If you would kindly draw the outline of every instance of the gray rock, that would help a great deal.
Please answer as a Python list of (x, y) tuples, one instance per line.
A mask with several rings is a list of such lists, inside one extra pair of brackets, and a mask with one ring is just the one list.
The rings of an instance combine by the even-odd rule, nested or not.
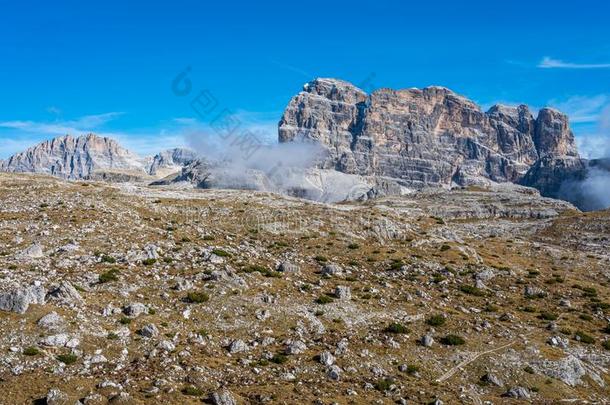
[(351, 290), (349, 287), (345, 286), (337, 286), (335, 289), (334, 294), (338, 299), (345, 300), (350, 300), (351, 298)]
[(176, 348), (176, 347), (173, 342), (172, 342), (168, 340), (162, 340), (157, 346), (158, 349), (170, 352), (174, 351)]
[(230, 344), (228, 349), (230, 353), (234, 354), (237, 353), (244, 352), (248, 350), (248, 345), (242, 340), (237, 339), (239, 340), (235, 340)]
[(481, 381), (485, 383), (500, 387), (504, 385), (503, 383), (495, 374), (491, 373), (487, 373), (481, 377)]
[(68, 405), (69, 403), (69, 399), (68, 395), (56, 388), (51, 388), (48, 392), (46, 396), (46, 404), (49, 405)]
[(38, 284), (34, 284), (34, 285), (24, 288), (17, 289), (9, 292), (0, 294), (0, 310), (16, 312), (16, 313), (23, 314), (28, 310), (29, 305), (36, 304), (40, 305), (45, 303), (46, 289), (42, 286)]
[(343, 272), (342, 268), (338, 265), (330, 263), (323, 265), (322, 272), (322, 274), (331, 276), (335, 275), (339, 275), (343, 273)]
[(568, 348), (569, 344), (569, 340), (560, 336), (551, 336), (547, 341), (548, 344), (554, 347), (559, 347), (564, 349)]
[(64, 329), (65, 325), (65, 321), (57, 312), (53, 311), (39, 319), (37, 325), (42, 328), (52, 331), (60, 331)]
[(123, 308), (124, 315), (125, 314), (130, 317), (137, 317), (143, 314), (147, 314), (149, 310), (147, 306), (141, 303), (133, 303)]
[(44, 257), (44, 253), (42, 247), (39, 243), (34, 243), (27, 248), (17, 253), (16, 257), (19, 259), (25, 260), (30, 259), (36, 259)]
[(109, 399), (109, 403), (112, 404), (130, 404), (134, 402), (128, 392), (121, 392), (115, 395), (114, 395)]
[(300, 270), (298, 266), (290, 262), (281, 262), (277, 269), (278, 271), (288, 273), (298, 273)]
[(329, 351), (325, 351), (319, 355), (319, 362), (322, 364), (327, 366), (331, 366), (335, 362), (335, 358)]
[(58, 301), (65, 304), (83, 304), (84, 300), (78, 291), (69, 281), (63, 281), (58, 285), (51, 288), (47, 298)]
[(327, 373), (327, 377), (332, 380), (339, 380), (340, 376), (342, 371), (341, 368), (336, 365), (332, 365), (328, 368)]
[(211, 396), (211, 402), (215, 405), (237, 405), (237, 402), (231, 392), (227, 390), (222, 390), (220, 391), (214, 392)]
[(510, 388), (505, 394), (504, 392), (503, 397), (506, 397), (520, 399), (530, 399), (531, 395), (528, 389), (520, 386)]
[(420, 341), (422, 346), (426, 347), (430, 347), (434, 344), (434, 340), (432, 336), (428, 334), (427, 334), (423, 336)]
[(60, 334), (51, 335), (46, 337), (42, 339), (40, 343), (45, 346), (54, 347), (65, 347), (68, 342), (70, 341), (70, 337), (68, 334), (64, 333), (60, 333)]
[(180, 291), (185, 291), (193, 289), (193, 283), (189, 280), (179, 277), (177, 278), (176, 279), (176, 284), (174, 288), (175, 290)]
[(91, 357), (90, 362), (92, 364), (98, 364), (105, 363), (108, 361), (106, 357), (104, 355), (100, 354), (95, 354), (95, 355)]
[(529, 298), (543, 297), (546, 296), (546, 292), (540, 288), (535, 286), (526, 286), (524, 291), (524, 295)]
[(286, 354), (292, 355), (296, 355), (301, 354), (307, 350), (307, 346), (306, 345), (303, 341), (297, 340), (296, 341), (292, 341), (287, 344), (286, 349)]
[(488, 281), (492, 279), (496, 276), (496, 272), (492, 269), (486, 269), (481, 271), (476, 274), (475, 278), (484, 282)]
[(139, 334), (144, 337), (150, 338), (154, 338), (158, 336), (159, 335), (159, 331), (157, 327), (153, 324), (148, 324), (146, 325), (140, 329)]
[(557, 379), (572, 387), (580, 384), (582, 377), (586, 375), (587, 371), (581, 360), (574, 356), (570, 355), (557, 361), (544, 360), (537, 365), (544, 374), (549, 377)]

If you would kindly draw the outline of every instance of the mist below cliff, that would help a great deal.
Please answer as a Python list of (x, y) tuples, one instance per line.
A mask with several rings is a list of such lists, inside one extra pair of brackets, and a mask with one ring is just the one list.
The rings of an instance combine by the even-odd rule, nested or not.
[(564, 182), (559, 190), (558, 197), (571, 202), (584, 211), (592, 211), (610, 208), (610, 158), (590, 161), (585, 176), (582, 180), (569, 180)]

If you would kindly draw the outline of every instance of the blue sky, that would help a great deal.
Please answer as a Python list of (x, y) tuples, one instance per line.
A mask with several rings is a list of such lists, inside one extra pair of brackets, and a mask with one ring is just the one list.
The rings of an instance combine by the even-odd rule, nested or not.
[(336, 77), (369, 87), (408, 88), (442, 84), (488, 107), (496, 102), (528, 104), (536, 108), (552, 105), (572, 114), (573, 127), (586, 151), (598, 151), (606, 134), (599, 121), (610, 116), (610, 5), (600, 1), (421, 2), (415, 6), (403, 1), (362, 1), (254, 2), (228, 1), (211, 3), (175, 0), (171, 2), (117, 1), (92, 2), (74, 1), (41, 2), (0, 0), (0, 88), (0, 159), (39, 141), (68, 132), (78, 134), (91, 131), (116, 137), (142, 155), (185, 143), (183, 133), (208, 125), (190, 108), (188, 97), (178, 97), (171, 91), (172, 79), (189, 66), (193, 92), (208, 90), (220, 107), (237, 115), (242, 123), (274, 139), (276, 124), (289, 99), (314, 77)]

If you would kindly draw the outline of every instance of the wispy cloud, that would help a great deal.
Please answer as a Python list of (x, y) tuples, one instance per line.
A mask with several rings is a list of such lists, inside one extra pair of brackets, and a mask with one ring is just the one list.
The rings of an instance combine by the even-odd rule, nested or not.
[[(198, 136), (214, 137), (216, 132), (210, 123), (201, 121), (193, 117), (179, 117), (161, 122), (155, 126), (116, 131), (110, 128), (117, 128), (116, 123), (111, 126), (106, 125), (124, 114), (117, 111), (103, 114), (89, 115), (70, 120), (39, 121), (23, 120), (6, 121), (0, 122), (0, 159), (8, 157), (15, 153), (20, 152), (44, 140), (63, 135), (70, 134), (76, 136), (92, 132), (100, 136), (112, 138), (128, 149), (142, 156), (152, 155), (169, 148), (188, 146), (187, 137), (192, 138), (195, 132)], [(238, 111), (233, 115), (240, 123), (240, 131), (252, 131), (264, 145), (277, 142), (277, 121), (279, 113), (263, 113), (243, 111)]]
[(588, 133), (580, 134), (577, 138), (578, 147), (580, 152), (583, 157), (591, 159), (600, 158), (610, 158), (610, 105), (607, 105), (599, 114), (597, 122), (597, 128)]
[(605, 94), (598, 94), (600, 95), (588, 96), (573, 96), (565, 100), (559, 100), (555, 99), (548, 102), (549, 105), (567, 114), (572, 124), (573, 123), (594, 123), (599, 121), (602, 111), (610, 102), (610, 96)]
[(606, 69), (610, 68), (610, 63), (578, 63), (568, 62), (556, 59), (549, 57), (544, 57), (537, 66), (538, 68), (553, 69)]
[(98, 129), (107, 123), (124, 114), (119, 112), (108, 113), (84, 116), (74, 120), (68, 120), (47, 122), (43, 121), (25, 121), (21, 120), (0, 122), (0, 128), (19, 130), (24, 132), (55, 136), (68, 134), (77, 135), (88, 131), (92, 131)]
[(125, 138), (125, 134), (105, 130), (105, 125), (124, 114), (120, 112), (110, 112), (107, 113), (83, 116), (75, 119), (46, 121), (19, 120), (5, 121), (0, 122), (0, 158), (4, 158), (16, 153), (24, 150), (33, 145), (46, 139), (69, 134), (77, 136), (91, 132), (116, 139)]

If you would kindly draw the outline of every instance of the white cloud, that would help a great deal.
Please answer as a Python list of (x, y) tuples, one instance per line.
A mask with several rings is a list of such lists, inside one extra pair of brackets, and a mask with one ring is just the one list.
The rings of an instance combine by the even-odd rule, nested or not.
[(593, 123), (598, 122), (601, 113), (604, 107), (610, 103), (610, 96), (603, 94), (592, 96), (574, 96), (562, 101), (558, 100), (553, 100), (549, 101), (549, 105), (567, 114), (572, 123)]
[(553, 68), (566, 69), (605, 69), (610, 68), (610, 63), (600, 63), (596, 64), (586, 63), (578, 63), (568, 62), (556, 59), (549, 57), (544, 57), (537, 66), (539, 68), (544, 68), (549, 69)]
[(35, 134), (57, 136), (69, 134), (75, 135), (95, 130), (123, 114), (119, 112), (111, 112), (102, 114), (84, 116), (74, 120), (57, 121), (49, 122), (25, 121), (20, 120), (0, 122), (0, 128), (12, 129)]
[[(143, 156), (153, 155), (165, 149), (188, 146), (187, 136), (195, 132), (201, 134), (212, 134), (207, 136), (215, 136), (216, 132), (207, 122), (203, 122), (191, 117), (179, 117), (162, 123), (157, 127), (133, 129), (128, 131), (116, 131), (108, 130), (106, 124), (124, 114), (117, 111), (103, 114), (89, 115), (70, 120), (39, 121), (19, 120), (0, 122), (0, 159), (5, 158), (22, 151), (44, 140), (68, 134), (77, 136), (92, 132), (98, 135), (115, 139), (123, 146), (136, 153)], [(280, 114), (239, 111), (232, 116), (240, 121), (239, 131), (252, 131), (263, 144), (277, 143), (277, 118)]]
[(602, 158), (610, 158), (610, 104), (600, 112), (598, 119), (598, 127), (597, 131), (589, 134), (584, 134), (577, 137), (577, 141), (580, 153), (584, 157), (589, 159)]

